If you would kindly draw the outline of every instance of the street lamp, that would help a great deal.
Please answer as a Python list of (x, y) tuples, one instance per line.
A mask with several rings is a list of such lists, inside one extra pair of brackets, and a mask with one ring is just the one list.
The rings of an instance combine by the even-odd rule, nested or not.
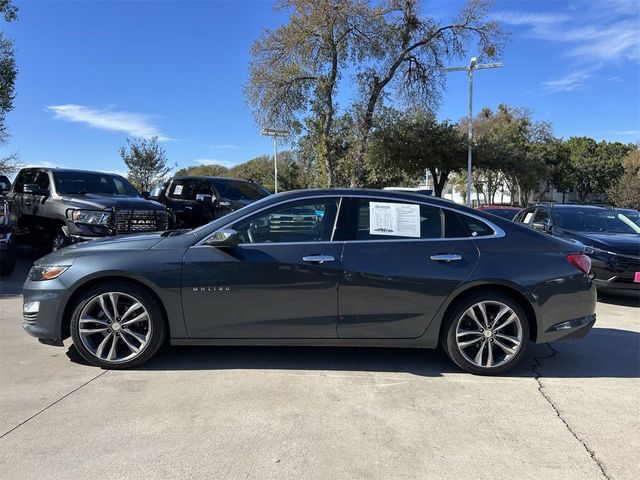
[(472, 125), (473, 115), (473, 71), (479, 69), (498, 68), (503, 66), (503, 63), (481, 64), (477, 64), (477, 60), (476, 57), (472, 57), (468, 67), (452, 67), (442, 68), (442, 72), (461, 71), (467, 71), (469, 78), (469, 100), (468, 123), (468, 150), (467, 173), (467, 188), (466, 203), (469, 208), (471, 205), (471, 187), (472, 165), (472, 145), (473, 129)]
[(287, 131), (268, 128), (264, 128), (261, 132), (262, 135), (272, 137), (274, 149), (274, 187), (275, 193), (278, 193), (278, 183), (277, 160), (277, 138), (286, 138), (291, 134)]

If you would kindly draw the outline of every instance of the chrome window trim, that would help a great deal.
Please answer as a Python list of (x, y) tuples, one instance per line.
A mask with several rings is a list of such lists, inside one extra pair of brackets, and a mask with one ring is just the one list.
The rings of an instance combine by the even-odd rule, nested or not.
[[(318, 244), (363, 243), (398, 242), (421, 242), (444, 241), (476, 240), (501, 238), (506, 236), (506, 232), (492, 222), (476, 215), (465, 212), (459, 212), (454, 208), (447, 206), (434, 204), (427, 201), (415, 200), (407, 200), (410, 202), (431, 207), (445, 209), (461, 215), (466, 215), (479, 221), (490, 227), (494, 231), (494, 235), (443, 238), (406, 238), (371, 240), (347, 240), (333, 241), (337, 227), (337, 222), (341, 212), (342, 202), (344, 198), (366, 198), (380, 200), (400, 200), (389, 197), (354, 193), (349, 195), (337, 195), (328, 193), (325, 195), (315, 195), (303, 198), (291, 199), (286, 199), (281, 201), (264, 207), (223, 225), (216, 232), (221, 229), (230, 228), (231, 224), (237, 223), (253, 215), (284, 204), (301, 200), (324, 198), (339, 198), (339, 206), (334, 225), (334, 229), (332, 233), (332, 240), (328, 241), (304, 242), (258, 243), (240, 244), (244, 246), (287, 245)], [(194, 245), (195, 247), (200, 246), (216, 233), (212, 232)]]

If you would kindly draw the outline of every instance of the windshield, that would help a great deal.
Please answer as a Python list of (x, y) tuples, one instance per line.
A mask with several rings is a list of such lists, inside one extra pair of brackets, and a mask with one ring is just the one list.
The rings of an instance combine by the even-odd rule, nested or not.
[(258, 200), (264, 198), (270, 194), (267, 190), (257, 184), (245, 181), (229, 179), (215, 179), (213, 182), (215, 187), (222, 198), (233, 200)]
[(587, 209), (563, 210), (557, 209), (556, 216), (558, 226), (565, 229), (581, 232), (615, 233), (624, 234), (640, 234), (640, 227), (627, 217), (621, 213), (610, 210)]
[(513, 220), (513, 219), (518, 212), (520, 210), (508, 209), (493, 209), (490, 208), (486, 209), (482, 209), (483, 212), (498, 216), (505, 219), (509, 220)]
[(139, 196), (137, 191), (123, 178), (119, 176), (110, 174), (90, 172), (54, 172), (55, 185), (56, 191), (60, 194), (84, 194), (89, 193), (106, 195)]

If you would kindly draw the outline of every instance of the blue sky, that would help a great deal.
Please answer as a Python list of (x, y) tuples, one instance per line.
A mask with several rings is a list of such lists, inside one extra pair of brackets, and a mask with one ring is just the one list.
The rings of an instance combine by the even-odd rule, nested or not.
[[(271, 151), (270, 141), (260, 136), (243, 98), (242, 87), (247, 78), (250, 46), (266, 27), (274, 27), (286, 20), (285, 14), (273, 12), (272, 1), (128, 2), (98, 2), (18, 1), (20, 21), (2, 27), (15, 41), (19, 71), (15, 109), (7, 116), (12, 137), (0, 153), (19, 152), (23, 164), (59, 166), (125, 172), (117, 150), (129, 136), (159, 136), (171, 162), (181, 166), (215, 162), (231, 165)], [(505, 103), (529, 108), (536, 119), (551, 121), (558, 136), (585, 135), (595, 138), (628, 142), (640, 140), (640, 15), (636, 0), (538, 1), (497, 0), (490, 13), (513, 33), (503, 55), (504, 68), (476, 73), (474, 109)], [(456, 120), (467, 113), (467, 81), (464, 72), (451, 72), (438, 117)], [(445, 21), (462, 4), (459, 0), (425, 1), (424, 11)]]

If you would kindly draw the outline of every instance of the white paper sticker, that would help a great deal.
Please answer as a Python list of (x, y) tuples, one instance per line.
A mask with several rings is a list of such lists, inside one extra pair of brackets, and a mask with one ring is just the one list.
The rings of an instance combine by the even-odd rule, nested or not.
[(529, 223), (529, 222), (533, 216), (534, 212), (530, 212), (526, 214), (524, 219), (523, 222), (524, 223)]
[(183, 189), (183, 185), (176, 185), (174, 189), (173, 195), (181, 195)]
[(381, 235), (396, 236), (420, 238), (420, 209), (419, 205), (394, 203), (370, 202), (370, 222), (369, 233), (372, 235)]

